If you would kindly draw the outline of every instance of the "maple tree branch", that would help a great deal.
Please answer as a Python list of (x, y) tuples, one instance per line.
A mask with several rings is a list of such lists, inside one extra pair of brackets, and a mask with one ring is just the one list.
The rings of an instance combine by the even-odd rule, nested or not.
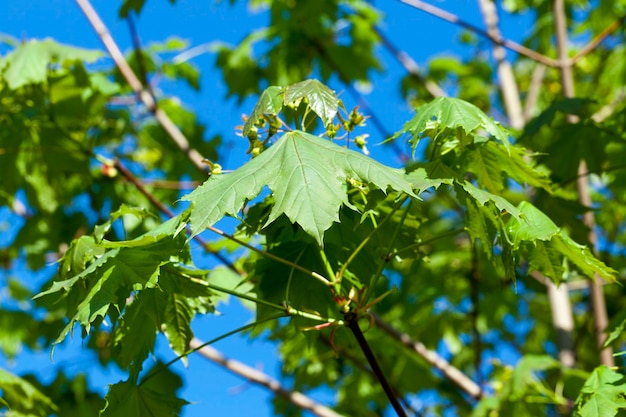
[[(497, 66), (497, 71), (507, 116), (510, 124), (514, 129), (521, 129), (524, 124), (524, 120), (518, 86), (510, 63), (506, 58), (506, 50), (502, 45), (494, 44), (492, 50), (492, 54)], [(495, 3), (491, 0), (478, 0), (481, 12), (485, 23), (487, 27), (487, 32), (491, 38), (498, 39), (502, 39), (502, 35), (498, 25), (498, 17)]]
[(141, 179), (141, 184), (148, 185), (154, 188), (166, 189), (181, 190), (192, 190), (199, 186), (201, 183), (197, 181), (174, 181), (170, 180), (150, 179)]
[(190, 343), (190, 347), (195, 350), (200, 355), (223, 367), (233, 373), (255, 384), (265, 387), (275, 394), (284, 398), (300, 408), (306, 410), (319, 417), (342, 417), (341, 415), (328, 407), (320, 404), (304, 394), (298, 391), (290, 390), (284, 387), (276, 380), (266, 374), (243, 363), (226, 357), (218, 350), (209, 346), (204, 346), (200, 340), (194, 338)]
[(428, 79), (422, 75), (419, 66), (410, 55), (396, 47), (378, 28), (373, 27), (374, 31), (379, 38), (382, 44), (402, 66), (410, 76), (417, 81), (424, 84), (425, 89), (435, 98), (448, 96), (447, 94), (438, 84), (433, 81)]
[[(142, 184), (140, 180), (131, 173), (119, 160), (114, 160), (114, 166), (122, 175), (126, 179), (136, 187), (138, 191), (148, 199), (153, 206), (170, 218), (174, 217), (175, 213), (167, 207)], [(209, 253), (214, 256), (230, 269), (239, 274), (245, 277), (246, 273), (237, 267), (229, 260), (217, 251), (211, 247), (211, 245), (199, 236), (194, 236), (194, 240), (198, 243)]]
[(399, 331), (383, 320), (377, 315), (370, 312), (370, 316), (373, 318), (375, 325), (396, 340), (419, 355), (423, 359), (432, 366), (440, 371), (447, 378), (467, 394), (476, 399), (483, 397), (484, 393), (481, 387), (464, 373), (460, 370), (452, 365), (445, 359), (436, 352), (430, 350), (422, 343), (414, 340), (408, 335)]
[(206, 165), (202, 162), (204, 158), (197, 150), (191, 147), (188, 140), (163, 110), (158, 107), (156, 102), (150, 92), (144, 88), (141, 82), (125, 59), (120, 49), (112, 37), (104, 23), (88, 0), (76, 0), (77, 5), (85, 15), (92, 26), (126, 81), (142, 102), (154, 116), (159, 123), (176, 145), (199, 170), (206, 171)]
[(531, 75), (531, 79), (526, 98), (526, 102), (524, 108), (524, 114), (523, 112), (524, 121), (527, 122), (532, 119), (534, 111), (538, 101), (539, 95), (542, 85), (543, 80), (546, 70), (546, 66), (540, 63), (537, 63)]
[(533, 50), (515, 42), (499, 37), (495, 37), (486, 31), (470, 23), (463, 20), (457, 16), (442, 9), (419, 0), (399, 0), (400, 2), (425, 12), (448, 22), (454, 24), (471, 31), (483, 37), (488, 39), (495, 44), (500, 45), (515, 52), (548, 66), (557, 68), (561, 66), (561, 62), (553, 59)]
[[(592, 310), (597, 346), (600, 352), (600, 363), (609, 366), (614, 366), (613, 350), (610, 346), (603, 348), (604, 342), (607, 336), (604, 332), (608, 324), (608, 317), (601, 278), (596, 274), (594, 283), (590, 284)], [(567, 56), (567, 27), (564, 0), (554, 0), (553, 9), (558, 54), (562, 62)], [(579, 203), (590, 209), (592, 204), (589, 187), (589, 183), (587, 177), (583, 175), (587, 170), (585, 159), (581, 159), (579, 163), (577, 184)], [(565, 65), (560, 68), (561, 78), (563, 86), (563, 93), (566, 98), (573, 98), (575, 93), (572, 66)], [(597, 237), (595, 231), (595, 219), (592, 210), (587, 210), (583, 215), (583, 221), (589, 229), (588, 239), (597, 255)], [(573, 115), (568, 115), (567, 120), (571, 123), (577, 122), (578, 118)]]
[(358, 323), (358, 318), (354, 312), (347, 312), (344, 316), (344, 321), (346, 325), (352, 332), (356, 339), (374, 374), (382, 387), (390, 402), (399, 417), (407, 417), (407, 414), (399, 402), (398, 398), (394, 392), (386, 378), (386, 377), (372, 351)]
[(147, 90), (151, 95), (154, 101), (156, 102), (156, 97), (148, 79), (148, 72), (146, 67), (140, 40), (135, 24), (132, 13), (127, 14), (127, 21), (134, 49), (135, 49), (135, 54), (137, 61), (138, 68), (141, 79), (142, 84)]
[[(271, 316), (246, 324), (210, 340), (210, 341), (201, 343), (196, 346), (191, 346), (191, 342), (189, 349), (168, 362), (157, 368), (152, 370), (141, 380), (140, 385), (145, 383), (161, 371), (167, 368), (178, 361), (186, 357), (204, 347), (246, 330), (251, 329), (260, 324), (286, 317), (285, 313), (277, 315)], [(160, 331), (164, 332), (164, 327), (162, 327)]]
[(626, 14), (624, 14), (610, 25), (606, 28), (587, 44), (570, 59), (570, 63), (574, 64), (578, 62), (586, 55), (592, 51), (605, 39), (618, 28), (623, 24), (626, 19)]

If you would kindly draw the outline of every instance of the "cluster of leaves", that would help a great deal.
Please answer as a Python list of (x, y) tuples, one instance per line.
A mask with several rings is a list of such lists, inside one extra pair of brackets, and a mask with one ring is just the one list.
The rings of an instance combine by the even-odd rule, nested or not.
[[(63, 252), (56, 277), (30, 302), (31, 291), (14, 283), (11, 291), (20, 308), (1, 305), (0, 349), (13, 357), (21, 346), (48, 347), (64, 340), (78, 324), (104, 364), (113, 362), (130, 374), (127, 380), (111, 386), (105, 400), (90, 392), (79, 376), (70, 383), (62, 374), (49, 386), (0, 370), (1, 406), (24, 415), (72, 415), (78, 410), (103, 409), (102, 415), (177, 415), (186, 402), (175, 395), (182, 381), (163, 364), (144, 370), (159, 334), (164, 334), (178, 360), (186, 361), (194, 316), (213, 312), (220, 291), (255, 303), (258, 323), (251, 335), (267, 330), (280, 345), (284, 375), (292, 377), (294, 390), (329, 387), (337, 391), (336, 410), (347, 415), (378, 415), (388, 408), (388, 400), (346, 324), (374, 312), (406, 337), (400, 340), (374, 325), (366, 334), (367, 343), (377, 355), (389, 385), (403, 398), (436, 388), (439, 404), (419, 411), (479, 416), (496, 415), (537, 416), (556, 410), (584, 416), (613, 415), (626, 408), (624, 375), (597, 363), (592, 324), (580, 314), (576, 333), (581, 370), (564, 369), (552, 356), (550, 308), (543, 285), (528, 277), (536, 270), (557, 284), (586, 278), (614, 281), (623, 265), (626, 181), (622, 172), (626, 120), (622, 111), (605, 120), (591, 117), (599, 106), (591, 100), (555, 100), (554, 88), (547, 88), (538, 103), (542, 111), (517, 138), (483, 111), (493, 107), (488, 88), (492, 74), (480, 54), (464, 63), (443, 56), (428, 63), (429, 79), (457, 86), (461, 98), (427, 99), (422, 79), (406, 78), (402, 91), (420, 105), (415, 114), (389, 141), (407, 140), (415, 160), (403, 169), (383, 164), (351, 147), (352, 132), (365, 121), (357, 109), (347, 112), (333, 90), (316, 80), (301, 81), (317, 69), (324, 80), (336, 74), (342, 81), (367, 81), (371, 70), (382, 68), (372, 52), (380, 40), (374, 27), (381, 15), (363, 0), (296, 3), (276, 0), (251, 2), (269, 8), (270, 24), (235, 46), (220, 45), (216, 59), (231, 93), (241, 99), (268, 84), (242, 129), (253, 158), (232, 173), (221, 173), (216, 162), (207, 181), (183, 198), (191, 207), (167, 222), (148, 212), (145, 194), (122, 179), (111, 156), (137, 164), (136, 172), (204, 180), (206, 173), (193, 170), (153, 120), (138, 107), (120, 108), (116, 99), (134, 100), (117, 71), (94, 70), (87, 64), (101, 58), (101, 53), (60, 45), (50, 40), (24, 42), (0, 59), (1, 144), (0, 163), (20, 174), (8, 177), (0, 194), (0, 204), (23, 209), (24, 224), (12, 246), (1, 251), (8, 264), (24, 250), (33, 268), (42, 266), (46, 258)], [(574, 188), (579, 159), (601, 180), (593, 199), (603, 206), (597, 217), (599, 230), (614, 247), (598, 260), (586, 246), (588, 231), (579, 221), (583, 211)], [(158, 55), (186, 47), (180, 40), (174, 39), (128, 55), (129, 62), (149, 83), (151, 75), (163, 74), (198, 88), (198, 73), (190, 64), (169, 62)], [(238, 262), (208, 271), (194, 267), (189, 241), (207, 228), (245, 250)], [(584, 92), (594, 99), (618, 98), (624, 63), (621, 44), (587, 60), (588, 78), (611, 80)], [(482, 382), (479, 402), (403, 345), (408, 335), (449, 358), (450, 365)], [(206, 158), (217, 161), (217, 137), (206, 141), (204, 127), (175, 100), (162, 99), (158, 103)], [(607, 344), (622, 343), (626, 312), (619, 302), (624, 292), (617, 286), (607, 286), (607, 299), (614, 321)], [(535, 28), (537, 50), (549, 51), (549, 31), (542, 23)], [(214, 226), (224, 217), (235, 217), (240, 223), (232, 237)], [(171, 190), (154, 190), (154, 198), (171, 203), (179, 196)], [(603, 1), (591, 14), (606, 22), (611, 3)], [(497, 361), (505, 348), (519, 361), (513, 367)], [(142, 0), (127, 0), (120, 13), (142, 10)], [(68, 208), (82, 197), (93, 213), (79, 213)], [(531, 6), (510, 0), (505, 7), (517, 13)], [(587, 303), (587, 293), (572, 293), (572, 301), (580, 307)], [(589, 22), (577, 28), (597, 33), (605, 26)], [(276, 410), (287, 415), (298, 413), (277, 399)], [(548, 87), (557, 81), (553, 73), (546, 78)], [(580, 119), (572, 125), (566, 116), (574, 114)]]
[[(184, 230), (176, 240), (166, 224), (156, 227), (160, 222), (159, 217), (128, 207), (149, 206), (145, 196), (120, 179), (112, 157), (135, 163), (152, 172), (158, 166), (162, 178), (178, 179), (182, 174), (197, 180), (207, 177), (176, 156), (175, 149), (153, 119), (146, 118), (138, 107), (118, 106), (116, 100), (136, 101), (113, 70), (92, 69), (89, 64), (104, 57), (101, 51), (81, 49), (46, 39), (15, 44), (13, 49), (0, 59), (0, 92), (2, 124), (0, 162), (11, 174), (3, 179), (0, 205), (11, 207), (22, 223), (12, 244), (0, 250), (4, 266), (8, 267), (24, 255), (30, 268), (36, 270), (65, 253), (58, 277), (75, 277), (77, 272), (89, 269), (97, 275), (86, 281), (79, 278), (67, 304), (46, 296), (30, 300), (38, 288), (17, 278), (8, 280), (9, 297), (3, 298), (0, 320), (3, 324), (0, 348), (9, 359), (15, 358), (23, 347), (38, 350), (60, 341), (70, 330), (74, 321), (85, 324), (95, 320), (99, 323), (107, 313), (128, 304), (114, 331), (94, 332), (91, 343), (106, 363), (113, 359), (121, 366), (138, 374), (145, 358), (152, 349), (157, 332), (166, 334), (174, 350), (181, 353), (187, 350), (192, 332), (179, 317), (212, 311), (211, 294), (202, 283), (202, 273), (183, 266), (189, 258)], [(3, 370), (3, 404), (19, 415), (73, 415), (74, 409), (102, 409), (104, 403), (98, 394), (87, 392), (86, 385), (80, 386), (80, 378), (69, 380), (59, 373), (58, 381), (45, 386), (32, 379), (24, 380)], [(216, 158), (217, 137), (207, 140), (204, 127), (177, 100), (162, 99), (160, 105), (187, 136), (192, 146), (203, 150), (208, 157)], [(164, 62), (151, 65), (149, 75), (160, 72), (193, 83), (193, 73), (177, 64)], [(171, 40), (142, 52), (151, 57), (150, 62), (160, 62), (156, 54), (180, 49), (184, 44)], [(157, 189), (155, 194), (164, 199), (175, 200), (177, 190)], [(155, 396), (168, 399), (181, 384), (164, 384), (173, 390)], [(121, 230), (131, 243), (120, 245), (106, 239), (119, 240)], [(101, 223), (93, 236), (82, 236), (97, 223)], [(114, 220), (118, 218), (126, 227), (113, 227)], [(154, 233), (137, 240), (138, 236), (151, 229)], [(142, 297), (132, 297), (138, 289), (144, 289)], [(114, 213), (108, 212), (105, 207), (121, 207)], [(99, 307), (90, 313), (84, 309), (95, 305)], [(112, 291), (105, 297), (101, 291)]]

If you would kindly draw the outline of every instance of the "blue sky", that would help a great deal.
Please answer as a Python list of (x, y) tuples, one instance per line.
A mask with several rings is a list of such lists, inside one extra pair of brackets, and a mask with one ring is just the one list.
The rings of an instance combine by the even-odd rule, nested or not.
[[(251, 30), (261, 27), (268, 22), (267, 13), (249, 11), (244, 1), (238, 1), (233, 7), (226, 1), (179, 0), (174, 7), (164, 0), (147, 0), (147, 5), (136, 23), (143, 45), (174, 35), (187, 40), (194, 46), (218, 40), (236, 44)], [(189, 382), (180, 394), (184, 398), (196, 404), (186, 407), (183, 415), (187, 417), (204, 416), (208, 410), (213, 415), (236, 415), (271, 416), (270, 393), (222, 371), (201, 357), (191, 356), (187, 370), (179, 364), (173, 368)], [(0, 7), (0, 33), (20, 39), (51, 37), (60, 42), (90, 48), (104, 48), (75, 3), (69, 0), (2, 0)], [(226, 91), (221, 75), (214, 67), (214, 55), (204, 54), (191, 61), (202, 70), (202, 91), (197, 93), (184, 86), (168, 83), (159, 85), (164, 95), (176, 95), (198, 114), (199, 119), (207, 124), (209, 135), (220, 133), (231, 150), (225, 161), (221, 161), (225, 169), (233, 169), (243, 163), (242, 155), (248, 142), (234, 136), (234, 126), (241, 123), (241, 113), (250, 113), (255, 99), (246, 100), (240, 108), (234, 99), (225, 100)], [(460, 32), (456, 27), (395, 1), (384, 0), (372, 2), (385, 11), (385, 19), (381, 28), (394, 43), (423, 65), (429, 57), (447, 54), (462, 55), (468, 52), (456, 44)], [(411, 109), (400, 99), (396, 81), (403, 73), (402, 68), (385, 51), (379, 51), (386, 71), (374, 77), (374, 90), (365, 97), (391, 132), (398, 130), (411, 115)], [(33, 371), (47, 379), (54, 377), (53, 368), (60, 365), (70, 373), (83, 371), (94, 358), (81, 348), (80, 332), (76, 330), (74, 339), (66, 342), (55, 354), (54, 363), (50, 363), (49, 352), (24, 352), (15, 363), (3, 364), (4, 358), (0, 357), (0, 364), (16, 372)], [(214, 345), (229, 356), (274, 376), (278, 374), (275, 345), (261, 340), (251, 341), (235, 336)], [(253, 315), (234, 300), (220, 307), (221, 315), (200, 318), (193, 324), (198, 338), (208, 340), (247, 323)], [(127, 23), (117, 18), (118, 1), (94, 0), (93, 5), (100, 14), (123, 51), (131, 48)], [(483, 26), (475, 0), (450, 0), (432, 2), (479, 26)], [(89, 375), (92, 388), (105, 392), (107, 384), (116, 382), (125, 375), (115, 371), (102, 371), (95, 365)], [(501, 22), (505, 36), (518, 40), (527, 28), (524, 21), (505, 21)], [(25, 265), (18, 264), (10, 271), (0, 271), (0, 285), (4, 284), (8, 276), (26, 274)], [(370, 147), (374, 156), (396, 164), (400, 163), (381, 147)], [(162, 339), (156, 352), (158, 357), (168, 360), (174, 356)], [(0, 245), (8, 243), (16, 229), (0, 230)], [(319, 391), (316, 397), (327, 400), (332, 393)], [(0, 216), (7, 222), (8, 211), (0, 208)]]

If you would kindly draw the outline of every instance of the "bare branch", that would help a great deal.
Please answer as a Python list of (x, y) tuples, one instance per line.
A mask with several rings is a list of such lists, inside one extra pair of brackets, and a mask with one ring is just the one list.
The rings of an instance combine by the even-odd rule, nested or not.
[[(515, 129), (521, 129), (524, 124), (524, 120), (518, 86), (517, 85), (510, 62), (506, 59), (506, 51), (504, 47), (494, 43), (493, 52), (493, 56), (497, 64), (497, 71), (505, 107), (510, 125)], [(490, 37), (496, 39), (501, 39), (502, 37), (498, 24), (498, 18), (495, 3), (491, 0), (478, 0), (482, 15), (488, 30)]]
[(237, 375), (255, 384), (265, 387), (275, 394), (284, 398), (300, 408), (306, 410), (319, 417), (341, 417), (342, 415), (329, 408), (314, 401), (314, 400), (300, 392), (290, 390), (284, 387), (277, 381), (268, 376), (268, 375), (238, 361), (227, 358), (214, 348), (209, 346), (200, 347), (203, 343), (199, 340), (195, 338), (190, 343), (190, 349), (198, 349), (197, 353), (232, 372)]
[(204, 159), (198, 151), (190, 146), (189, 142), (176, 125), (171, 120), (167, 114), (157, 107), (156, 103), (149, 91), (144, 88), (141, 82), (127, 63), (122, 53), (97, 13), (88, 0), (76, 0), (76, 2), (85, 15), (99, 37), (125, 79), (133, 90), (144, 104), (154, 115), (156, 119), (181, 151), (183, 151), (193, 164), (200, 170), (206, 171), (206, 165), (201, 161)]
[(599, 123), (605, 120), (612, 115), (615, 111), (626, 99), (626, 88), (622, 87), (618, 92), (612, 101), (604, 106), (591, 116), (594, 121)]
[(141, 179), (141, 184), (148, 185), (154, 188), (168, 189), (179, 190), (193, 190), (198, 187), (201, 183), (197, 181), (177, 181), (163, 180), (153, 179), (155, 180), (147, 179)]
[(448, 22), (455, 24), (473, 32), (495, 43), (529, 58), (548, 66), (557, 68), (561, 66), (561, 62), (553, 59), (515, 42), (502, 38), (496, 38), (480, 28), (469, 23), (461, 19), (457, 16), (442, 9), (419, 0), (398, 0), (403, 3), (423, 11)]
[(427, 91), (434, 97), (438, 97), (447, 96), (447, 93), (436, 83), (426, 78), (421, 74), (419, 66), (407, 53), (397, 48), (378, 28), (374, 28), (375, 33), (377, 34), (382, 44), (404, 68), (410, 76), (419, 82), (423, 83)]
[[(122, 175), (125, 178), (136, 187), (138, 191), (146, 197), (154, 207), (170, 218), (175, 216), (174, 212), (167, 207), (151, 193), (145, 187), (138, 178), (136, 178), (118, 159), (114, 163), (115, 167)], [(236, 267), (231, 261), (226, 258), (216, 250), (207, 242), (199, 236), (194, 236), (194, 240), (200, 244), (206, 251), (214, 256), (230, 269), (239, 274), (245, 276), (245, 272)]]
[(428, 349), (420, 342), (412, 340), (410, 336), (397, 330), (383, 320), (377, 315), (370, 313), (377, 327), (378, 327), (393, 338), (400, 342), (406, 347), (412, 350), (416, 353), (432, 366), (441, 371), (443, 375), (455, 384), (462, 390), (472, 397), (478, 399), (484, 395), (482, 388), (457, 368), (452, 365), (445, 359), (435, 352)]
[[(600, 360), (603, 365), (614, 366), (614, 361), (611, 347), (602, 348), (606, 337), (604, 331), (608, 324), (608, 318), (603, 290), (602, 279), (596, 274), (595, 283), (590, 284), (591, 294), (591, 300), (597, 345), (600, 352)], [(567, 28), (564, 0), (554, 0), (553, 10), (554, 14), (558, 53), (560, 60), (564, 62), (567, 56)], [(578, 167), (578, 174), (577, 185), (579, 201), (583, 206), (590, 208), (592, 204), (589, 187), (588, 178), (583, 174), (588, 171), (585, 160), (581, 160)], [(573, 98), (575, 93), (572, 66), (565, 65), (560, 68), (564, 97)], [(595, 219), (592, 211), (588, 210), (583, 215), (583, 220), (589, 229), (588, 240), (597, 254), (597, 237), (595, 231)], [(575, 123), (578, 119), (573, 115), (568, 115), (568, 122)]]
[(545, 65), (537, 63), (532, 73), (531, 80), (527, 94), (526, 101), (524, 109), (524, 121), (527, 122), (533, 117), (535, 107), (536, 107), (539, 95), (546, 69)]
[(613, 32), (623, 24), (626, 19), (626, 13), (606, 28), (586, 45), (573, 57), (571, 58), (570, 62), (574, 64), (581, 60), (585, 55), (592, 51), (605, 39)]
[(573, 333), (574, 331), (574, 321), (568, 285), (564, 282), (558, 286), (548, 279), (546, 279), (546, 285), (549, 302), (551, 309), (553, 325), (555, 329), (559, 360), (562, 366), (568, 368), (574, 368), (576, 363), (576, 358)]

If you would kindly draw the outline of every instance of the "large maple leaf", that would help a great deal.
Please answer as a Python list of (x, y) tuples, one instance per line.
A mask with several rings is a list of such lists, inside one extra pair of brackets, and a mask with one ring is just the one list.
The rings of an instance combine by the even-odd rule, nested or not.
[(316, 136), (300, 131), (294, 131), (285, 134), (271, 147), (233, 173), (212, 176), (204, 184), (182, 199), (192, 202), (190, 218), (194, 236), (226, 215), (236, 215), (247, 201), (259, 195), (264, 186), (268, 186), (273, 194), (275, 203), (268, 218), (267, 225), (284, 213), (292, 223), (297, 223), (322, 246), (324, 232), (339, 220), (338, 212), (342, 204), (349, 205), (347, 190), (347, 181), (354, 180), (385, 191), (391, 189), (417, 197), (414, 190), (439, 185), (442, 181), (423, 178), (418, 181), (406, 175), (404, 170), (385, 166), (366, 156)]

